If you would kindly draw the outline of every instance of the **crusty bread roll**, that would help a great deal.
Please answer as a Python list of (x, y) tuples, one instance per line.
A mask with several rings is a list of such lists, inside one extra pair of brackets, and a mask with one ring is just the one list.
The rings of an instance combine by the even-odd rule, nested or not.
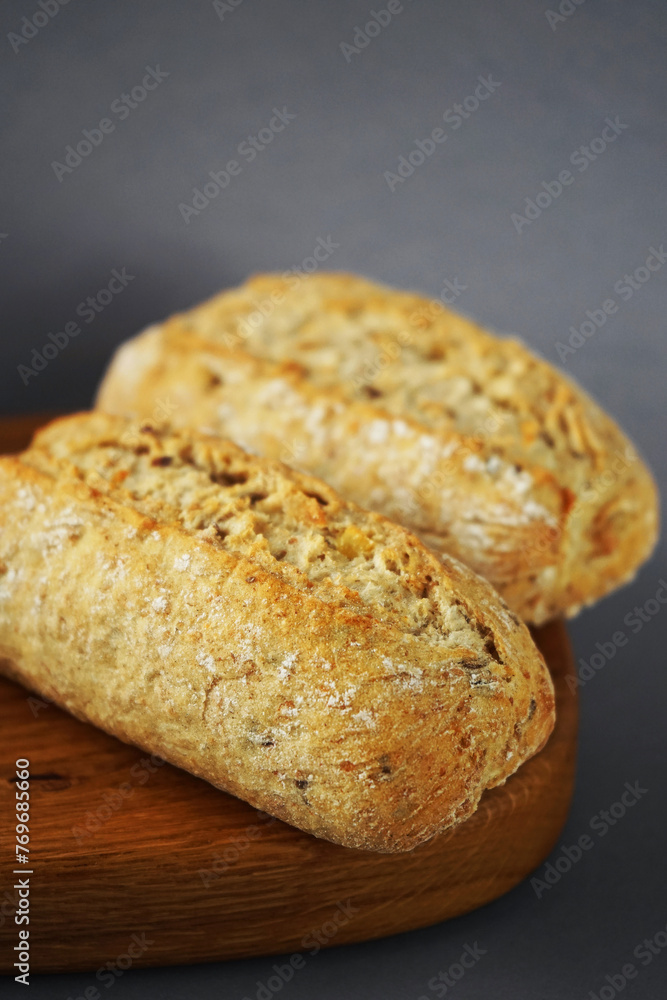
[(406, 530), (341, 500), (328, 485), (272, 461), (252, 457), (231, 443), (190, 432), (172, 433), (101, 414), (85, 414), (51, 423), (22, 456), (0, 458), (0, 659), (3, 671), (82, 718), (193, 773), (295, 826), (343, 845), (382, 852), (406, 851), (472, 814), (484, 789), (501, 783), (546, 742), (554, 723), (554, 695), (549, 673), (528, 632), (488, 584), (454, 560), (440, 561)]
[(97, 405), (110, 412), (149, 416), (162, 404), (176, 426), (192, 425), (222, 434), (253, 450), (280, 459), (327, 480), (344, 496), (406, 525), (436, 551), (452, 553), (490, 580), (518, 614), (536, 624), (562, 614), (571, 615), (629, 579), (651, 551), (657, 535), (657, 495), (650, 474), (623, 433), (582, 390), (515, 340), (499, 339), (433, 301), (342, 274), (322, 274), (299, 278), (295, 275), (259, 277), (136, 337), (119, 350), (102, 386)]

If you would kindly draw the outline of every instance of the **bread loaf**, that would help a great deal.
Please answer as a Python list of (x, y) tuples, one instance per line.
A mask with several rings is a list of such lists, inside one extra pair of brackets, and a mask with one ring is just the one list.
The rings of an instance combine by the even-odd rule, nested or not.
[(232, 443), (191, 432), (174, 432), (97, 413), (58, 420), (42, 431), (22, 456), (0, 458), (0, 665), (4, 673), (121, 739), (150, 751), (293, 825), (342, 845), (383, 852), (406, 851), (472, 814), (484, 789), (502, 782), (546, 742), (554, 722), (553, 688), (545, 664), (526, 629), (487, 583), (452, 558), (441, 561), (406, 530), (340, 499), (328, 485), (272, 461), (250, 456)]
[(514, 340), (495, 337), (435, 302), (343, 274), (321, 274), (299, 279), (295, 275), (258, 277), (146, 332), (120, 348), (102, 386), (97, 405), (111, 413), (151, 416), (163, 404), (178, 427), (190, 425), (228, 436), (250, 449), (282, 460), (327, 480), (344, 496), (406, 525), (436, 551), (452, 553), (491, 581), (518, 615), (533, 623), (575, 612), (631, 578), (653, 547), (657, 532), (657, 496), (650, 474), (623, 433), (579, 387)]

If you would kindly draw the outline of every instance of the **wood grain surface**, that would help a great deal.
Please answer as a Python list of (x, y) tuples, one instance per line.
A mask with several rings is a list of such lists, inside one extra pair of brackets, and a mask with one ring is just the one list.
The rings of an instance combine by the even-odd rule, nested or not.
[[(439, 922), (487, 903), (511, 889), (543, 861), (556, 842), (568, 812), (574, 780), (578, 704), (565, 679), (574, 669), (565, 625), (557, 621), (533, 633), (550, 666), (557, 692), (557, 725), (546, 749), (522, 767), (504, 786), (487, 792), (473, 818), (406, 855), (379, 855), (332, 845), (281, 823), (196, 778), (80, 722), (17, 685), (0, 679), (0, 871), (0, 971), (15, 973), (17, 879), (29, 877), (31, 971), (97, 970), (109, 963), (137, 967), (296, 952), (381, 937)], [(30, 866), (16, 865), (14, 827), (16, 759), (30, 760)], [(21, 448), (41, 418), (21, 418), (21, 423), (0, 419), (0, 452)], [(29, 876), (12, 874), (15, 868), (31, 871)]]

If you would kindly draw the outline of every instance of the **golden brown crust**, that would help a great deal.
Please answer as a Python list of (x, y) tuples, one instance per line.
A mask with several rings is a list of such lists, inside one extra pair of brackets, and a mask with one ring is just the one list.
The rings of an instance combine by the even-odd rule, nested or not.
[(404, 529), (341, 500), (329, 486), (269, 460), (252, 457), (230, 443), (191, 432), (174, 433), (97, 413), (59, 420), (44, 430), (21, 457), (0, 459), (0, 661), (5, 672), (114, 735), (149, 750), (300, 828), (344, 845), (379, 851), (406, 851), (473, 813), (483, 789), (501, 783), (544, 744), (554, 724), (554, 701), (550, 676), (526, 629), (486, 583), (454, 560), (440, 561)]
[(344, 274), (319, 274), (303, 279), (263, 275), (139, 336), (120, 349), (101, 388), (98, 405), (109, 412), (149, 416), (162, 404), (176, 426), (192, 425), (228, 436), (249, 448), (293, 464), (327, 480), (345, 496), (405, 524), (438, 552), (448, 551), (491, 580), (517, 614), (536, 624), (563, 613), (571, 615), (632, 577), (655, 543), (658, 517), (657, 494), (650, 474), (623, 433), (581, 389), (516, 341), (493, 336), (435, 302)]

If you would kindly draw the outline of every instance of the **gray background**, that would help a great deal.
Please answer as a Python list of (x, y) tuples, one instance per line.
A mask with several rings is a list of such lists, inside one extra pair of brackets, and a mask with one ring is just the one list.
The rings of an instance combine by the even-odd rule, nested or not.
[[(548, 358), (556, 361), (555, 344), (613, 293), (614, 282), (644, 263), (649, 248), (667, 240), (665, 176), (667, 10), (660, 2), (584, 2), (552, 29), (545, 15), (549, 2), (455, 3), (414, 0), (362, 51), (346, 62), (340, 48), (382, 3), (244, 0), (221, 20), (210, 3), (70, 3), (15, 54), (6, 36), (38, 8), (35, 2), (2, 5), (4, 87), (0, 263), (3, 303), (0, 409), (5, 413), (86, 406), (114, 345), (144, 325), (260, 270), (288, 268), (309, 256), (319, 236), (340, 243), (328, 264), (437, 294), (445, 278), (466, 285), (456, 306), (496, 329), (516, 332)], [(477, 941), (488, 952), (450, 993), (458, 998), (586, 998), (629, 960), (636, 945), (667, 926), (665, 831), (664, 648), (667, 612), (662, 611), (583, 688), (578, 785), (563, 844), (588, 831), (591, 818), (619, 798), (625, 782), (639, 780), (650, 792), (540, 901), (527, 881), (501, 900), (463, 918), (394, 939), (319, 953), (279, 995), (292, 1000), (333, 997), (404, 1000), (434, 995), (427, 981), (458, 958), (464, 944)], [(568, 368), (630, 431), (665, 485), (665, 265), (566, 363)], [(130, 972), (113, 987), (113, 998), (252, 998), (275, 959), (259, 959), (226, 964)], [(578, 655), (587, 658), (623, 624), (624, 615), (654, 595), (667, 569), (663, 547), (632, 585), (575, 620), (570, 629)], [(24, 386), (16, 370), (74, 315), (78, 303), (105, 285), (113, 268), (126, 267), (135, 279), (46, 369)], [(276, 105), (298, 117), (188, 226), (177, 207), (232, 157), (241, 141), (267, 124)], [(109, 105), (157, 63), (170, 76), (60, 184), (50, 164), (109, 112)], [(441, 122), (445, 110), (472, 93), (481, 73), (501, 86), (406, 182), (391, 192), (382, 174)], [(600, 135), (607, 115), (629, 127), (529, 226), (518, 236), (509, 217), (569, 164), (570, 153)], [(665, 997), (667, 954), (660, 955), (623, 990), (628, 999)], [(94, 977), (34, 977), (32, 997), (75, 997)], [(19, 988), (5, 980), (0, 989), (7, 996)]]

